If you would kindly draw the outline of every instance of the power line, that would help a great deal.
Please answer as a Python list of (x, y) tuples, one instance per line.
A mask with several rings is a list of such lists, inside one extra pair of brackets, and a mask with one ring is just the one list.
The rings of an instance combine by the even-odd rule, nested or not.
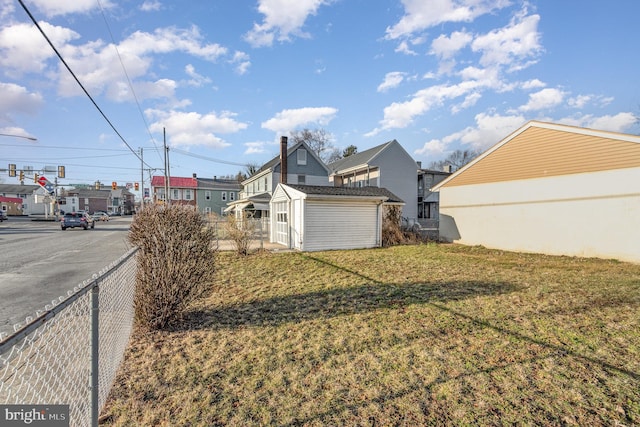
[[(132, 93), (137, 106), (139, 112), (151, 139), (152, 142), (157, 149), (158, 147), (154, 138), (150, 130), (147, 122), (134, 89), (130, 78), (128, 74), (125, 66), (112, 33), (110, 26), (108, 22), (102, 6), (100, 0), (96, 0), (99, 6), (106, 26), (115, 50), (116, 52), (124, 74), (125, 75), (130, 89)], [(158, 152), (158, 154), (160, 159), (162, 160), (162, 158)]]
[(174, 148), (171, 148), (171, 151), (187, 156), (201, 159), (217, 163), (232, 165), (237, 166), (246, 167), (248, 163), (240, 163), (222, 160), (209, 157), (201, 155), (191, 153), (187, 151)]
[[(14, 147), (29, 148), (34, 148), (39, 150), (44, 149), (68, 149), (77, 150), (80, 148), (76, 146), (52, 146), (34, 145), (28, 144), (30, 145), (18, 144), (8, 144), (0, 143), (0, 146)], [(100, 151), (129, 152), (129, 150), (121, 149), (96, 148), (95, 148), (82, 147), (82, 151)]]
[(133, 149), (116, 128), (114, 125), (102, 110), (80, 81), (73, 71), (67, 63), (36, 20), (24, 3), (23, 0), (18, 0), (21, 5), (29, 17), (58, 57), (70, 73), (88, 98), (113, 130), (134, 155), (145, 164), (139, 156), (137, 152)]

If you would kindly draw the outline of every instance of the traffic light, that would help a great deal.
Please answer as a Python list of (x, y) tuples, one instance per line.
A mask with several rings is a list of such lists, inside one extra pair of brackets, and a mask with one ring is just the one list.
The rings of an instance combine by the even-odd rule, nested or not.
[(58, 177), (61, 178), (65, 178), (65, 166), (58, 166)]
[(19, 173), (19, 179), (21, 182), (24, 181), (24, 171), (20, 170)]
[(36, 182), (37, 183), (39, 178), (39, 174), (38, 173), (34, 173), (34, 182)]
[(134, 184), (135, 191), (138, 191), (139, 189), (139, 184), (140, 183), (136, 182)]
[(112, 190), (116, 190), (117, 188), (117, 182), (113, 181), (115, 182), (112, 182)]
[(12, 177), (16, 177), (16, 165), (14, 164), (9, 164), (9, 176)]

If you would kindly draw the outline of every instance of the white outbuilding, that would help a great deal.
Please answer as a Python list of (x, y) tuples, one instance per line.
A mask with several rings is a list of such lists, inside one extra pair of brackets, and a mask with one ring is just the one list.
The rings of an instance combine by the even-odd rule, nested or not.
[(443, 239), (469, 245), (479, 245), (499, 249), (560, 255), (612, 258), (640, 263), (640, 136), (534, 121), (530, 121), (432, 189), (440, 192), (440, 235)]
[(271, 220), (270, 241), (284, 245), (288, 248), (304, 251), (317, 251), (324, 250), (370, 248), (382, 246), (382, 223), (385, 205), (404, 205), (403, 201), (384, 188), (372, 187), (363, 187), (355, 188), (284, 184), (278, 184), (270, 201)]

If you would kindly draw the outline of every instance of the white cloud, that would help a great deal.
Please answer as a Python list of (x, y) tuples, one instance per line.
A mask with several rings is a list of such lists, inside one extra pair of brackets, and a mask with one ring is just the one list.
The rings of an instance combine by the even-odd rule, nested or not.
[(12, 83), (4, 83), (0, 82), (0, 106), (0, 123), (4, 122), (11, 123), (10, 117), (15, 113), (20, 113), (33, 114), (43, 105), (43, 99), (41, 94), (28, 92), (26, 88)]
[(337, 109), (330, 107), (307, 107), (298, 109), (286, 109), (276, 114), (276, 116), (262, 123), (261, 127), (275, 132), (279, 134), (286, 134), (302, 126), (314, 124), (325, 126), (334, 118), (338, 111)]
[(609, 115), (599, 116), (587, 115), (571, 118), (564, 118), (557, 121), (559, 123), (599, 130), (625, 133), (637, 123), (637, 118), (633, 113), (627, 112), (622, 112), (615, 115)]
[(591, 95), (578, 95), (578, 96), (568, 99), (568, 102), (569, 106), (580, 109), (584, 108), (593, 98)]
[(187, 64), (185, 67), (185, 72), (190, 78), (187, 83), (190, 86), (196, 87), (200, 87), (205, 84), (211, 83), (211, 79), (207, 77), (201, 75), (195, 71), (195, 67), (191, 64)]
[(470, 107), (474, 106), (477, 102), (482, 96), (480, 93), (476, 92), (470, 94), (466, 96), (463, 102), (457, 105), (454, 105), (451, 109), (452, 114), (456, 114), (461, 111)]
[(252, 29), (244, 35), (245, 40), (254, 47), (272, 46), (274, 39), (281, 42), (290, 40), (292, 36), (303, 37), (309, 37), (301, 30), (306, 20), (310, 15), (315, 15), (320, 6), (329, 4), (334, 0), (259, 0), (258, 11), (264, 15), (263, 22), (260, 24), (255, 23)]
[(507, 26), (477, 37), (471, 45), (473, 51), (481, 53), (480, 64), (484, 66), (490, 66), (497, 65), (508, 66), (513, 70), (521, 69), (535, 62), (533, 59), (537, 57), (543, 49), (540, 43), (540, 35), (537, 29), (540, 19), (539, 15), (524, 16), (520, 13)]
[(405, 10), (405, 14), (398, 23), (393, 26), (386, 29), (386, 38), (391, 40), (410, 36), (415, 33), (423, 31), (433, 26), (448, 22), (471, 22), (478, 17), (482, 15), (505, 7), (510, 4), (510, 0), (436, 0), (427, 2), (423, 0), (401, 0)]
[(158, 11), (162, 9), (162, 5), (160, 1), (154, 0), (145, 0), (141, 6), (140, 5), (140, 10), (145, 12)]
[(225, 111), (220, 113), (212, 112), (204, 115), (196, 112), (182, 112), (173, 110), (167, 111), (149, 109), (145, 111), (146, 116), (155, 122), (150, 124), (150, 131), (160, 133), (166, 128), (167, 135), (171, 145), (178, 146), (204, 145), (216, 148), (223, 148), (231, 145), (215, 134), (234, 133), (247, 128), (248, 124), (240, 122), (235, 119), (236, 113)]
[(247, 142), (243, 144), (247, 147), (243, 154), (251, 155), (249, 154), (261, 154), (267, 152), (266, 146), (269, 145), (273, 145), (272, 143), (268, 142), (261, 141), (258, 141), (254, 142)]
[(395, 88), (401, 84), (407, 74), (403, 72), (395, 72), (390, 72), (386, 74), (383, 82), (378, 86), (377, 91), (380, 92), (385, 92), (390, 89)]
[(395, 52), (415, 56), (417, 55), (417, 53), (409, 47), (409, 43), (405, 40), (401, 41), (397, 47), (396, 46)]
[(441, 35), (432, 42), (431, 47), (431, 53), (443, 59), (447, 59), (452, 57), (460, 50), (468, 45), (472, 41), (473, 37), (471, 34), (463, 31), (461, 32), (456, 31), (449, 36)]
[(233, 57), (229, 62), (232, 64), (236, 65), (236, 72), (240, 75), (244, 75), (248, 70), (251, 65), (250, 59), (249, 55), (244, 52), (240, 51), (236, 51), (233, 56)]
[(530, 94), (528, 103), (518, 108), (518, 110), (527, 112), (528, 111), (542, 110), (552, 108), (562, 103), (566, 94), (566, 92), (553, 88), (545, 88), (538, 92)]
[[(175, 52), (182, 52), (211, 61), (214, 61), (227, 53), (226, 48), (216, 44), (205, 44), (196, 26), (189, 29), (166, 28), (158, 29), (153, 33), (136, 32), (120, 43), (116, 50), (112, 44), (106, 44), (100, 40), (77, 46), (67, 45), (60, 48), (68, 64), (88, 91), (93, 95), (105, 92), (111, 100), (124, 101), (134, 99), (123, 89), (126, 78), (120, 60), (125, 66), (129, 79), (133, 81), (135, 87), (148, 88), (155, 86), (159, 91), (146, 90), (137, 95), (139, 99), (173, 96), (169, 79), (160, 79), (156, 81), (135, 81), (139, 78), (144, 78), (150, 74), (154, 54), (163, 54)], [(59, 93), (64, 96), (76, 96), (81, 94), (81, 90), (69, 74), (64, 70), (60, 73)]]
[[(0, 30), (0, 65), (6, 74), (19, 74), (27, 72), (41, 72), (46, 69), (46, 61), (56, 55), (36, 27), (30, 24), (22, 23), (5, 27)], [(66, 28), (52, 25), (46, 22), (40, 22), (41, 26), (54, 45), (63, 46), (73, 40), (77, 39), (81, 36), (74, 31)]]
[(67, 0), (32, 0), (28, 2), (34, 5), (48, 17), (50, 17), (75, 13), (87, 13), (100, 8), (109, 9), (115, 5), (108, 0), (101, 0), (99, 3), (94, 0), (75, 0), (71, 1)]
[(424, 144), (422, 148), (415, 150), (415, 154), (424, 155), (433, 155), (444, 154), (451, 150), (448, 148), (456, 142), (463, 144), (470, 145), (474, 150), (483, 151), (494, 145), (506, 137), (525, 123), (526, 119), (520, 115), (511, 115), (505, 116), (497, 114), (492, 115), (481, 113), (475, 116), (475, 126), (470, 126), (462, 130), (446, 136), (441, 139), (434, 139)]
[(533, 79), (525, 82), (521, 84), (521, 88), (525, 90), (543, 88), (541, 87), (546, 87), (546, 84), (538, 79)]

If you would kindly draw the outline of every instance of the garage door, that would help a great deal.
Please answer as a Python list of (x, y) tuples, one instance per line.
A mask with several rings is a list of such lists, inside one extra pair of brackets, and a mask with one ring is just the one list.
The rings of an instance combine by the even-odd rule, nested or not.
[(320, 250), (367, 248), (379, 246), (380, 238), (380, 227), (378, 223), (378, 205), (372, 202), (368, 203), (346, 202), (341, 203), (313, 202), (307, 201), (303, 241), (303, 250)]

